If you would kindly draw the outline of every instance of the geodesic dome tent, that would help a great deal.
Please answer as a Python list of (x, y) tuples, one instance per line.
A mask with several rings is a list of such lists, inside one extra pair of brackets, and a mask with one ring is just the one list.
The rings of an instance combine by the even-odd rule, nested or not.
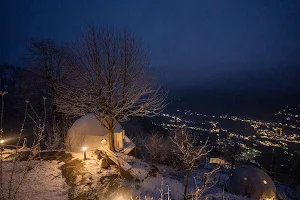
[(233, 171), (232, 175), (229, 179), (229, 190), (233, 193), (239, 195), (247, 196), (247, 197), (259, 200), (275, 200), (276, 198), (276, 188), (274, 183), (268, 174), (267, 174), (260, 169), (256, 167), (252, 166), (244, 166), (237, 168)]
[[(90, 113), (76, 120), (68, 131), (65, 143), (66, 148), (68, 151), (77, 152), (81, 151), (82, 147), (84, 146), (88, 148), (88, 150), (92, 150), (102, 145), (109, 145), (102, 142), (103, 140), (108, 142), (108, 131), (102, 124), (95, 116), (94, 114)], [(115, 129), (114, 133), (115, 137), (115, 149), (119, 149), (123, 147), (124, 132), (120, 124), (118, 124)]]

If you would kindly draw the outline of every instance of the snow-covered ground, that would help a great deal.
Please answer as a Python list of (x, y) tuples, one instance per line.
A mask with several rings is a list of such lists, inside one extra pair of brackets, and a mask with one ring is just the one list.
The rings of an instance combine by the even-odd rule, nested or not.
[[(68, 199), (68, 186), (65, 182), (64, 178), (59, 167), (62, 165), (55, 161), (41, 161), (43, 162), (36, 161), (32, 161), (30, 165), (35, 167), (31, 169), (28, 172), (25, 177), (16, 196), (16, 199), (21, 200), (63, 200)], [(14, 192), (19, 184), (18, 184), (24, 175), (23, 170), (28, 163), (24, 161), (17, 161), (16, 164), (15, 172), (13, 177), (11, 195), (13, 196)], [(13, 162), (3, 162), (3, 184), (5, 189), (4, 191), (7, 198), (8, 196), (9, 188), (13, 166)]]
[[(170, 192), (171, 199), (177, 200), (181, 200), (183, 196), (183, 187), (184, 177), (183, 173), (172, 168), (160, 165), (151, 165), (134, 157), (123, 155), (118, 155), (132, 166), (130, 172), (133, 176), (133, 180), (126, 180), (120, 176), (118, 167), (115, 165), (111, 165), (106, 169), (101, 168), (101, 162), (93, 152), (87, 152), (87, 160), (83, 160), (83, 153), (72, 153), (72, 158), (64, 162), (60, 162), (55, 160), (49, 161), (33, 161), (32, 166), (36, 166), (29, 171), (24, 180), (17, 195), (17, 200), (62, 200), (70, 198), (70, 194), (81, 196), (79, 199), (83, 200), (87, 199), (115, 200), (122, 196), (122, 200), (130, 199), (131, 196), (140, 196), (142, 200), (146, 196), (153, 197), (154, 200), (158, 200), (161, 196), (162, 189), (165, 197), (168, 195), (164, 193)], [(222, 187), (212, 186), (204, 195), (202, 199), (225, 199), (246, 200), (247, 198), (240, 197), (223, 191)], [(13, 166), (12, 162), (5, 161), (3, 164), (3, 179), (6, 193), (8, 187), (11, 173)], [(16, 167), (16, 172), (12, 184), (15, 188), (23, 173), (23, 168), (26, 163), (25, 161), (18, 161)], [(70, 168), (74, 167), (75, 172), (66, 178), (62, 175), (67, 173), (62, 171)], [(194, 178), (190, 178), (189, 184), (189, 188), (195, 188)], [(73, 179), (72, 183), (68, 182)], [(77, 163), (75, 167), (74, 163)]]

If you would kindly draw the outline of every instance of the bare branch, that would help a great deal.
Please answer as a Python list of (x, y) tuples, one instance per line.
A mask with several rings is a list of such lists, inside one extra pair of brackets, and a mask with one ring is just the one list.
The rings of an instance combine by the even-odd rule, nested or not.
[(171, 138), (171, 139), (177, 148), (178, 150), (177, 152), (178, 156), (185, 166), (186, 174), (184, 186), (184, 200), (188, 199), (187, 196), (187, 192), (189, 175), (196, 165), (199, 159), (201, 159), (202, 158), (210, 152), (205, 149), (207, 148), (208, 138), (206, 141), (203, 146), (195, 146), (194, 140), (193, 138), (186, 128), (182, 126), (174, 130), (174, 134)]
[(155, 76), (149, 72), (147, 67), (148, 63), (148, 52), (136, 40), (135, 36), (126, 30), (122, 31), (106, 28), (98, 28), (91, 26), (87, 30), (81, 39), (72, 47), (70, 59), (67, 63), (69, 69), (71, 69), (71, 80), (63, 83), (56, 82), (54, 86), (55, 94), (54, 102), (57, 107), (58, 112), (64, 113), (70, 116), (82, 116), (88, 113), (93, 113), (100, 118), (105, 127), (112, 133), (119, 122), (126, 120), (132, 116), (155, 116), (162, 112), (165, 105), (166, 95), (156, 83)]

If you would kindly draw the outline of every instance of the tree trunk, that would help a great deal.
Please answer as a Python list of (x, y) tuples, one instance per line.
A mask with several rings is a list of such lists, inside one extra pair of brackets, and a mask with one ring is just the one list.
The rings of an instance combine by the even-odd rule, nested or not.
[(115, 152), (114, 139), (114, 130), (109, 130), (109, 142), (108, 140), (109, 144), (109, 147), (111, 151)]
[(188, 179), (189, 181), (190, 170), (187, 170), (186, 173), (185, 181), (184, 188), (184, 200), (185, 200), (189, 199), (187, 197)]

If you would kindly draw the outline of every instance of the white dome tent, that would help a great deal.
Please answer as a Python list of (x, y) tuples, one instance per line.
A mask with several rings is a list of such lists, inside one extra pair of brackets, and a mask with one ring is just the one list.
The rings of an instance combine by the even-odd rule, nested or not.
[[(65, 143), (66, 149), (73, 152), (77, 152), (81, 151), (82, 147), (86, 147), (91, 150), (98, 148), (102, 145), (108, 147), (108, 131), (96, 117), (94, 114), (90, 113), (75, 121), (74, 123), (68, 131)], [(131, 142), (125, 135), (125, 133), (120, 124), (118, 124), (115, 129), (114, 133), (115, 137), (114, 142), (116, 151), (123, 149), (124, 145)]]

